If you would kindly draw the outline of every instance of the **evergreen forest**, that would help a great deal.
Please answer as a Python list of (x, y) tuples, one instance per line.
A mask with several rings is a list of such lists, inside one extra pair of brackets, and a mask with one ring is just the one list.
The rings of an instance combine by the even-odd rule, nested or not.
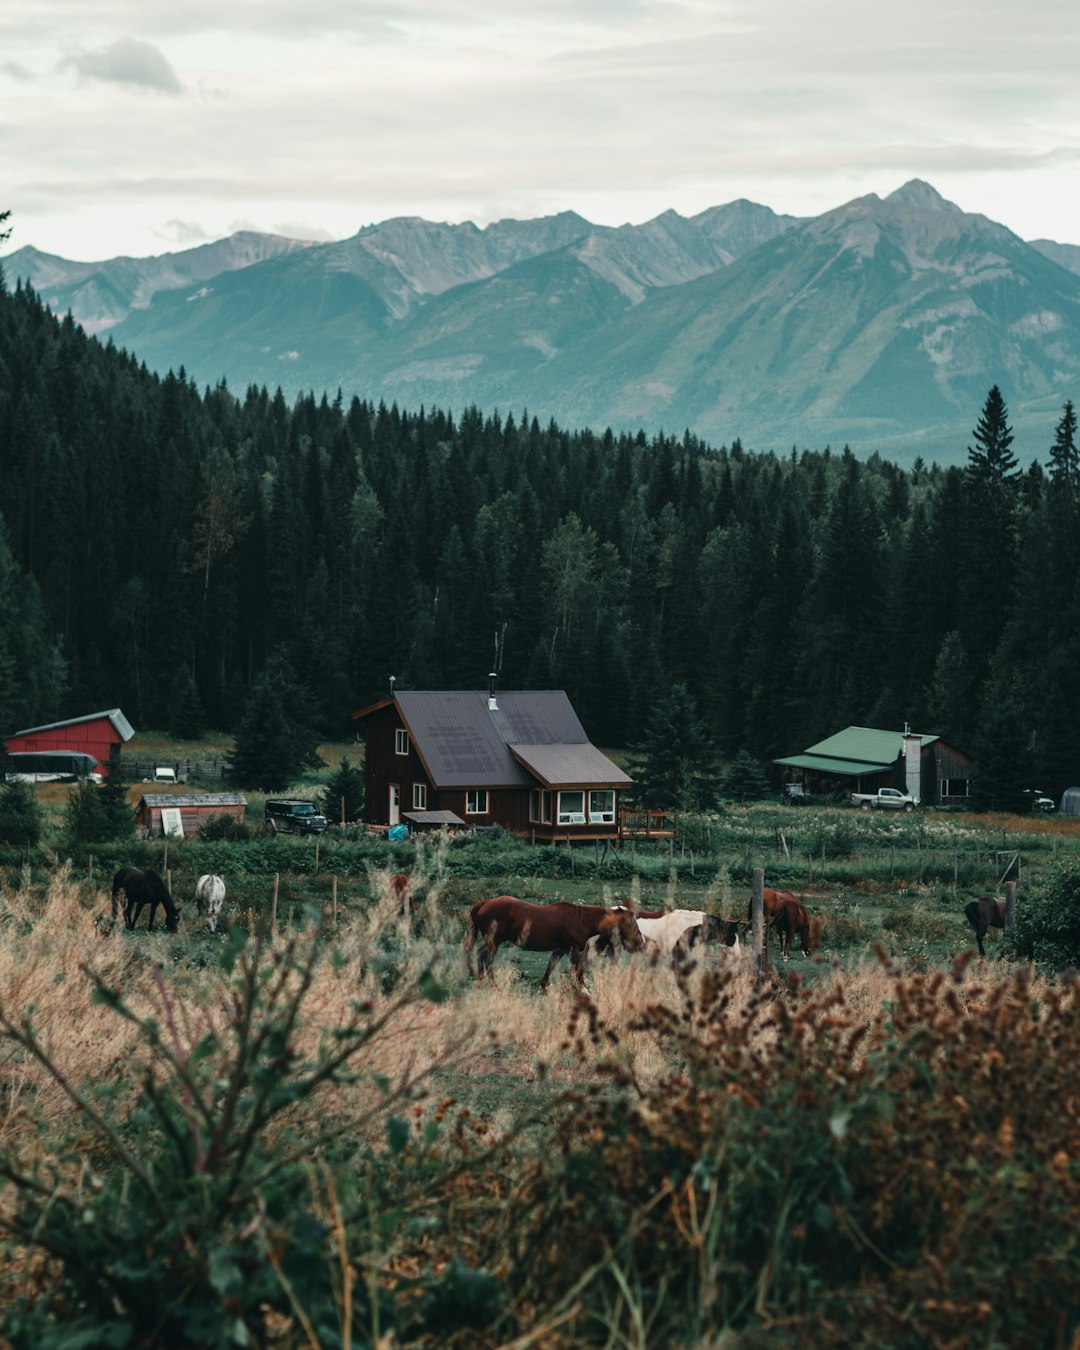
[(680, 703), (720, 761), (788, 755), (851, 723), (937, 733), (976, 756), (987, 805), (1018, 805), (1032, 783), (1055, 795), (1080, 778), (1080, 607), (1080, 466), (1072, 402), (1050, 417), (1034, 463), (1019, 469), (1004, 397), (996, 385), (975, 409), (963, 466), (898, 465), (831, 449), (751, 454), (737, 440), (712, 448), (689, 432), (648, 437), (541, 425), (533, 416), (375, 405), (358, 396), (308, 393), (290, 406), (278, 390), (197, 389), (182, 369), (161, 379), (130, 355), (53, 315), (30, 288), (0, 289), (0, 729), (7, 731), (116, 706), (138, 727), (235, 730), (271, 671), (287, 693), (288, 713), (328, 738), (351, 735), (351, 712), (396, 688), (484, 688), (491, 669), (502, 687), (566, 688), (593, 742), (610, 748), (635, 745)]

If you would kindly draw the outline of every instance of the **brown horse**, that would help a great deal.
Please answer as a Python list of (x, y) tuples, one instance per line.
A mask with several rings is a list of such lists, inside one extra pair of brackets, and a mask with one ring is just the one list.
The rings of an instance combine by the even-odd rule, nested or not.
[(984, 895), (968, 903), (965, 907), (964, 913), (975, 933), (980, 955), (986, 956), (983, 940), (989, 928), (1005, 929), (1005, 899)]
[[(643, 942), (634, 914), (628, 910), (559, 902), (546, 905), (535, 904), (505, 895), (479, 901), (471, 909), (465, 941), (471, 973), (490, 977), (495, 954), (503, 943), (512, 942), (523, 950), (551, 952), (550, 960), (540, 985), (545, 992), (552, 973), (563, 955), (568, 955), (578, 984), (584, 984), (584, 952), (588, 939), (599, 934), (616, 934), (628, 950), (641, 950)], [(479, 943), (478, 962), (472, 955)]]
[[(804, 955), (810, 955), (809, 913), (792, 891), (779, 891), (766, 887), (763, 891), (763, 914), (765, 928), (772, 927), (779, 935), (782, 956), (786, 957), (789, 953), (793, 937), (798, 935)], [(753, 913), (753, 899), (749, 903), (748, 919), (752, 921)]]
[(793, 897), (784, 899), (771, 918), (772, 926), (779, 936), (782, 957), (786, 959), (790, 952), (792, 941), (795, 936), (799, 937), (801, 950), (804, 956), (811, 955), (810, 934), (810, 922), (808, 909)]
[(413, 892), (411, 878), (405, 874), (394, 874), (389, 877), (387, 887), (389, 896), (394, 902), (399, 914), (409, 914), (412, 908)]

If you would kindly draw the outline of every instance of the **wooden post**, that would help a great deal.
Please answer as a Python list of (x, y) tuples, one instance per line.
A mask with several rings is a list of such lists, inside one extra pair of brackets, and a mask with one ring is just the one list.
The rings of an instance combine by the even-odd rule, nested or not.
[(163, 871), (168, 871), (168, 853), (169, 845), (168, 836), (165, 836), (165, 840), (163, 862)]
[(1017, 881), (1008, 881), (1005, 885), (1005, 930), (1013, 929), (1015, 922), (1015, 913), (1017, 886)]
[(88, 878), (90, 887), (93, 888), (93, 856), (91, 852), (89, 856), (88, 865)]
[(314, 874), (318, 876), (319, 864), (320, 836), (316, 836), (315, 849), (315, 859)]
[(338, 879), (335, 874), (332, 879), (332, 918), (335, 931), (337, 926), (338, 910), (338, 901), (337, 897), (338, 883)]
[(751, 921), (751, 936), (755, 975), (760, 978), (764, 967), (763, 955), (764, 923), (763, 908), (764, 868), (753, 868), (753, 879)]
[(275, 872), (272, 896), (270, 927), (270, 938), (272, 945), (276, 940), (277, 911), (280, 874)]

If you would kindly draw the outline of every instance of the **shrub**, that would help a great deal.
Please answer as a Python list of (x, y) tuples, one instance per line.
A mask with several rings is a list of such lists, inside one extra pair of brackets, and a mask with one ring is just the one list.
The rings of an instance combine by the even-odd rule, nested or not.
[(199, 825), (198, 838), (207, 841), (248, 841), (251, 837), (251, 828), (246, 822), (227, 812), (222, 812), (211, 815)]
[(1070, 861), (1049, 868), (1043, 881), (1024, 892), (1017, 905), (1015, 927), (1005, 938), (1016, 955), (1056, 968), (1080, 967), (1080, 863)]
[(40, 838), (41, 828), (40, 812), (30, 784), (19, 782), (12, 782), (0, 786), (0, 843), (21, 846), (36, 844)]

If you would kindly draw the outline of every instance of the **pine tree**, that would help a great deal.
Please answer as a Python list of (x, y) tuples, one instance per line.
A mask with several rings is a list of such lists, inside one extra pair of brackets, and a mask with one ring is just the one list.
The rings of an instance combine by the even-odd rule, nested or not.
[(322, 762), (316, 753), (317, 735), (312, 729), (309, 700), (284, 660), (279, 656), (270, 660), (255, 686), (237, 731), (234, 751), (229, 766), (229, 777), (239, 785), (269, 791), (281, 791), (297, 780), (305, 768), (318, 766)]
[(338, 769), (330, 780), (322, 794), (322, 810), (330, 822), (343, 824), (361, 820), (364, 808), (364, 775), (361, 769), (350, 764), (347, 758), (343, 758)]
[(715, 757), (713, 742), (693, 698), (685, 684), (676, 683), (653, 705), (643, 741), (637, 749), (642, 757), (641, 767), (635, 776), (642, 802), (647, 806), (683, 810), (693, 810), (712, 805), (715, 797), (715, 781), (712, 773)]

